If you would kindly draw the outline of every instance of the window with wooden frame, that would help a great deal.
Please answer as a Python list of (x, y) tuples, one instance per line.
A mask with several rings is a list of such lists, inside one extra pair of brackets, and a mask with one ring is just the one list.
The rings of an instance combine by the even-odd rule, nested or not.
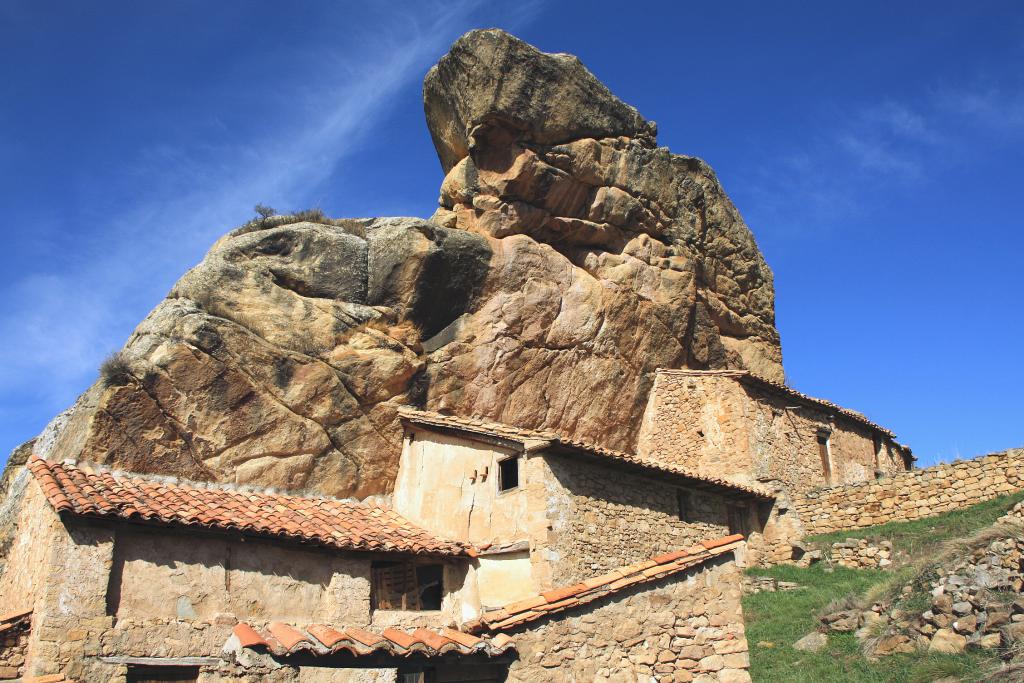
[(517, 455), (498, 461), (498, 492), (505, 492), (519, 487), (519, 465), (520, 459)]
[(676, 502), (678, 519), (685, 522), (690, 521), (692, 505), (690, 492), (680, 489), (676, 489)]
[(820, 430), (817, 435), (817, 442), (823, 475), (827, 484), (831, 486), (832, 480), (832, 475), (829, 450), (829, 441), (831, 432), (824, 430)]
[(874, 469), (876, 478), (880, 478), (882, 474), (881, 469), (881, 463), (882, 441), (879, 434), (875, 433), (872, 441), (874, 461)]
[(408, 562), (374, 562), (371, 566), (371, 609), (420, 611), (441, 609), (443, 594), (443, 564), (419, 564)]
[(746, 505), (728, 505), (728, 525), (730, 534), (739, 534), (746, 538), (749, 534), (749, 528), (750, 508)]

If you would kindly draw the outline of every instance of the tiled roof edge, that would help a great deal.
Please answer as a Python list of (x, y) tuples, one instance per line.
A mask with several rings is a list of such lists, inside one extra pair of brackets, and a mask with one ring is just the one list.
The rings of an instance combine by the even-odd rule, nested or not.
[(466, 630), (476, 633), (499, 632), (554, 614), (583, 605), (616, 593), (628, 587), (657, 580), (703, 564), (714, 557), (734, 551), (744, 541), (743, 536), (737, 534), (705, 541), (690, 548), (660, 555), (646, 561), (623, 567), (583, 581), (577, 584), (549, 591), (511, 603), (500, 609), (484, 613), (478, 621), (463, 626)]
[[(344, 504), (369, 509), (378, 508), (400, 518), (405, 523), (423, 533), (438, 544), (435, 548), (398, 548), (378, 547), (369, 542), (342, 542), (316, 534), (290, 532), (284, 529), (258, 528), (238, 523), (213, 521), (203, 521), (164, 516), (155, 512), (143, 513), (131, 506), (113, 505), (110, 511), (100, 509), (96, 503), (80, 493), (78, 501), (72, 501), (54, 475), (54, 468), (73, 469), (85, 475), (105, 474), (120, 482), (131, 484), (143, 483), (154, 484), (162, 481), (137, 477), (129, 473), (114, 474), (111, 470), (92, 471), (74, 464), (50, 462), (34, 454), (26, 463), (49, 503), (57, 513), (75, 516), (165, 525), (184, 528), (198, 528), (223, 532), (237, 533), (253, 537), (294, 542), (309, 546), (318, 546), (342, 551), (369, 552), (388, 554), (446, 557), (474, 557), (478, 554), (471, 544), (438, 538), (429, 531), (406, 520), (392, 510), (378, 505), (352, 500), (342, 500), (324, 497), (296, 496), (279, 493), (272, 494), (251, 492), (251, 494), (279, 498)], [(208, 487), (195, 487), (180, 483), (161, 484), (168, 489), (209, 491)], [(225, 490), (229, 493), (245, 496), (245, 492)]]
[(311, 624), (303, 628), (280, 622), (272, 622), (260, 629), (243, 622), (234, 627), (232, 637), (240, 648), (264, 650), (278, 657), (304, 653), (327, 656), (345, 651), (356, 657), (377, 654), (384, 654), (404, 657), (415, 654), (428, 657), (445, 655), (451, 653), (465, 656), (479, 654), (493, 657), (515, 648), (512, 639), (506, 635), (482, 636), (449, 628), (438, 630), (423, 628), (402, 629), (391, 627), (375, 632), (353, 627), (333, 627), (322, 624)]
[[(656, 372), (660, 374), (672, 374), (684, 376), (716, 376), (733, 378), (739, 381), (751, 383), (758, 386), (819, 407), (841, 414), (851, 420), (859, 423), (883, 434), (894, 440), (896, 436), (892, 431), (872, 421), (858, 412), (841, 406), (830, 401), (805, 394), (794, 389), (782, 383), (769, 379), (746, 370), (720, 370), (668, 369), (659, 368)], [(905, 449), (906, 445), (896, 444)]]
[(398, 411), (401, 417), (413, 423), (501, 438), (522, 443), (529, 441), (545, 441), (565, 448), (603, 457), (610, 462), (619, 462), (681, 477), (723, 488), (735, 490), (764, 499), (774, 498), (774, 493), (766, 489), (694, 472), (678, 466), (665, 464), (642, 458), (634, 454), (615, 450), (558, 435), (549, 431), (520, 428), (493, 421), (449, 415), (401, 406)]

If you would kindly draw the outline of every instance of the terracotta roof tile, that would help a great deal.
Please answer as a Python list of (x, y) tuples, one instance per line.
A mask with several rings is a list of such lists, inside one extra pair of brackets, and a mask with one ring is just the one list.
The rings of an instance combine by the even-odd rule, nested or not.
[(111, 473), (65, 463), (52, 462), (33, 456), (28, 465), (52, 506), (59, 512), (83, 516), (113, 518), (238, 532), (251, 535), (292, 540), (335, 549), (469, 557), (471, 549), (467, 544), (440, 539), (390, 510), (353, 501), (252, 492), (182, 483), (167, 484), (136, 475)]
[(361, 644), (371, 648), (376, 646), (386, 640), (383, 636), (360, 629), (356, 628), (349, 628), (344, 631), (347, 638), (357, 641)]
[(273, 622), (268, 625), (268, 630), (287, 650), (294, 650), (301, 643), (313, 644), (311, 640), (304, 634), (298, 631), (287, 624), (279, 622)]
[(488, 656), (496, 656), (512, 648), (512, 640), (506, 636), (482, 637), (448, 628), (438, 631), (422, 628), (409, 631), (396, 628), (386, 628), (379, 634), (356, 628), (338, 628), (320, 624), (313, 624), (302, 628), (274, 621), (263, 630), (246, 623), (237, 624), (233, 631), (240, 647), (267, 651), (276, 656), (284, 656), (299, 653), (327, 656), (346, 650), (354, 655), (386, 654), (405, 657), (414, 654), (429, 657), (450, 653), (462, 655), (482, 654)]
[(551, 431), (523, 429), (500, 423), (419, 410), (408, 407), (403, 407), (398, 410), (400, 417), (412, 423), (501, 438), (520, 443), (531, 442), (548, 442), (566, 449), (625, 463), (655, 472), (672, 474), (692, 481), (697, 484), (719, 489), (727, 489), (763, 499), (773, 498), (774, 494), (766, 489), (701, 474), (678, 465), (652, 461), (630, 453), (610, 449), (561, 436)]
[(478, 632), (492, 632), (501, 631), (544, 616), (591, 602), (633, 585), (654, 580), (702, 564), (713, 557), (733, 551), (744, 538), (739, 535), (732, 535), (706, 542), (688, 549), (664, 554), (650, 560), (619, 569), (565, 588), (548, 591), (540, 595), (512, 603), (501, 609), (485, 612), (477, 623), (466, 626), (467, 630)]

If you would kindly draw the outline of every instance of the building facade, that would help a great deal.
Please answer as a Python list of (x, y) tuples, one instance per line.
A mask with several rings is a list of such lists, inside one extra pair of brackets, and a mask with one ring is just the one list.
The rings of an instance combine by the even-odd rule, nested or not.
[(771, 512), (774, 497), (765, 489), (735, 484), (715, 477), (699, 477), (674, 466), (662, 467), (646, 463), (628, 454), (565, 440), (554, 434), (421, 411), (402, 410), (406, 435), (393, 497), (395, 510), (414, 522), (447, 537), (465, 539), (479, 548), (481, 604), (486, 607), (582, 580), (611, 569), (732, 533), (760, 538)]
[(658, 370), (640, 433), (638, 455), (662, 464), (672, 464), (750, 484), (776, 482), (791, 496), (822, 487), (874, 480), (913, 468), (913, 456), (908, 448), (896, 442), (895, 435), (856, 412), (795, 391), (785, 386), (742, 371)]

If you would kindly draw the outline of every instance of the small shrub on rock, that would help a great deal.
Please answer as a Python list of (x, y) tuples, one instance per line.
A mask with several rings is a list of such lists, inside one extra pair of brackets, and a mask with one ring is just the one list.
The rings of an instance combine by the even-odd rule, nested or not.
[(103, 360), (99, 368), (100, 377), (105, 387), (118, 386), (124, 386), (131, 382), (133, 375), (126, 356), (123, 351), (118, 351), (111, 354)]

